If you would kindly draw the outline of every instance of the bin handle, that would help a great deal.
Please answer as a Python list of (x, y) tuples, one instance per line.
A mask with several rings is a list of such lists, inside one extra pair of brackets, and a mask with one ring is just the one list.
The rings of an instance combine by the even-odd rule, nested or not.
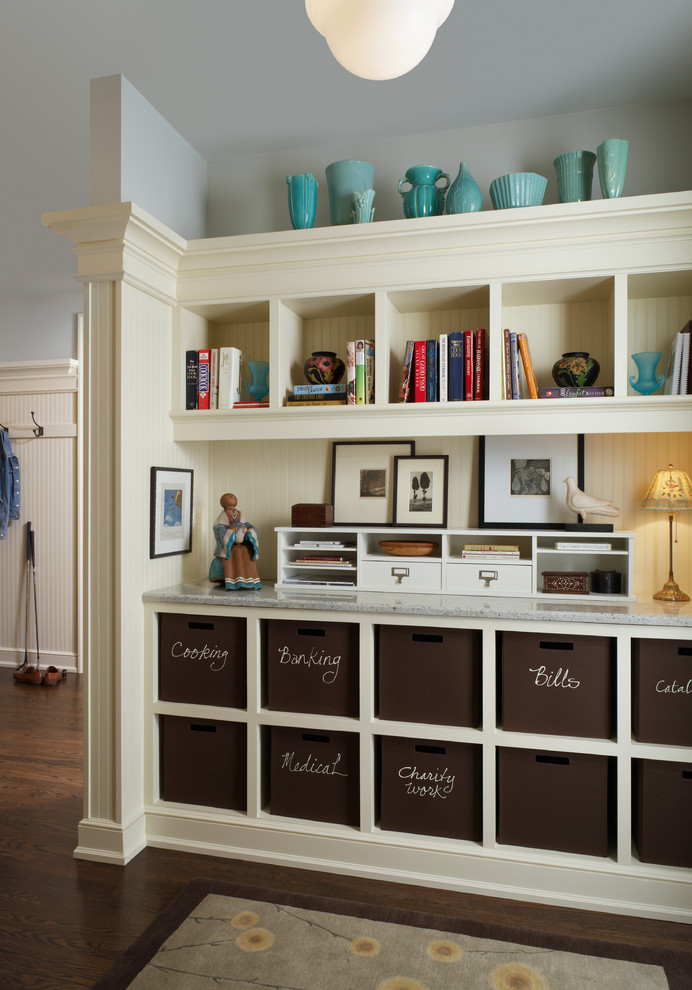
[(567, 756), (547, 755), (537, 754), (535, 759), (537, 763), (542, 763), (560, 765), (569, 765), (570, 760)]
[(570, 651), (574, 650), (574, 643), (572, 642), (539, 641), (539, 649), (556, 650), (566, 650)]

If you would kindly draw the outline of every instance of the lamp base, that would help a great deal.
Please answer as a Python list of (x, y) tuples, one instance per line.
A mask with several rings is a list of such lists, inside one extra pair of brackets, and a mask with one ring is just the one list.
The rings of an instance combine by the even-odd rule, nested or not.
[(652, 596), (656, 600), (671, 602), (683, 602), (690, 601), (690, 596), (680, 590), (674, 579), (672, 571), (670, 572), (668, 579), (661, 590)]

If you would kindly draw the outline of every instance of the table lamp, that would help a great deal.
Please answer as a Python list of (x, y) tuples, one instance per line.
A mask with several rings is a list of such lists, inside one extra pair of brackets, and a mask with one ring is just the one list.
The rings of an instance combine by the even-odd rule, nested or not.
[(692, 482), (686, 472), (669, 465), (667, 469), (658, 470), (641, 505), (645, 509), (667, 512), (669, 516), (669, 576), (661, 591), (654, 594), (653, 599), (670, 602), (682, 602), (690, 600), (690, 596), (680, 590), (673, 577), (673, 520), (679, 511), (692, 510)]

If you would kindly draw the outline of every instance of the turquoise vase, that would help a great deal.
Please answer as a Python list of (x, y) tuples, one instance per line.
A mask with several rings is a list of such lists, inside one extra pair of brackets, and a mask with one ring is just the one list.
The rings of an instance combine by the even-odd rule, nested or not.
[(629, 147), (629, 141), (620, 139), (609, 139), (600, 144), (597, 149), (597, 154), (599, 181), (603, 198), (617, 198), (623, 194), (628, 161)]
[(643, 395), (648, 395), (657, 391), (665, 383), (665, 374), (656, 374), (656, 368), (662, 357), (662, 352), (640, 352), (631, 355), (638, 371), (638, 378), (632, 375), (629, 379), (630, 386), (636, 391)]
[[(444, 213), (445, 196), (450, 180), (449, 174), (444, 172), (438, 167), (426, 165), (410, 167), (398, 184), (398, 190), (403, 199), (404, 215), (408, 218), (438, 215)], [(446, 180), (444, 185), (437, 186), (438, 180)], [(401, 188), (407, 184), (411, 185), (407, 191)]]
[(454, 214), (481, 211), (483, 202), (483, 196), (480, 188), (471, 175), (467, 162), (462, 162), (457, 176), (450, 186), (446, 196), (446, 214)]
[(349, 224), (353, 222), (353, 192), (361, 193), (374, 187), (375, 167), (368, 163), (356, 160), (342, 160), (328, 165), (325, 170), (328, 188), (331, 225), (338, 225)]
[(316, 215), (317, 196), (318, 182), (310, 172), (305, 174), (287, 175), (289, 216), (294, 229), (302, 229), (314, 227)]
[(247, 361), (247, 367), (252, 375), (251, 379), (247, 384), (247, 391), (255, 401), (261, 401), (265, 399), (269, 392), (268, 378), (269, 368), (269, 362), (265, 361)]
[(558, 201), (561, 203), (587, 201), (591, 200), (593, 177), (593, 170), (597, 155), (590, 151), (575, 151), (565, 153), (557, 157), (553, 163), (557, 173)]

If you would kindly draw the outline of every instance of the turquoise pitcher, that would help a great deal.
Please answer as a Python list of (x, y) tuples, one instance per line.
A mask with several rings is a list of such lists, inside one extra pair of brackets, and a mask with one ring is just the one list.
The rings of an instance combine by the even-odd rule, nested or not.
[[(444, 172), (438, 167), (427, 165), (417, 165), (409, 168), (398, 184), (398, 190), (403, 199), (404, 216), (408, 218), (440, 215), (444, 212), (445, 196), (450, 180), (449, 174)], [(411, 188), (405, 191), (401, 188), (408, 183)], [(440, 179), (445, 180), (444, 185), (436, 185)]]

